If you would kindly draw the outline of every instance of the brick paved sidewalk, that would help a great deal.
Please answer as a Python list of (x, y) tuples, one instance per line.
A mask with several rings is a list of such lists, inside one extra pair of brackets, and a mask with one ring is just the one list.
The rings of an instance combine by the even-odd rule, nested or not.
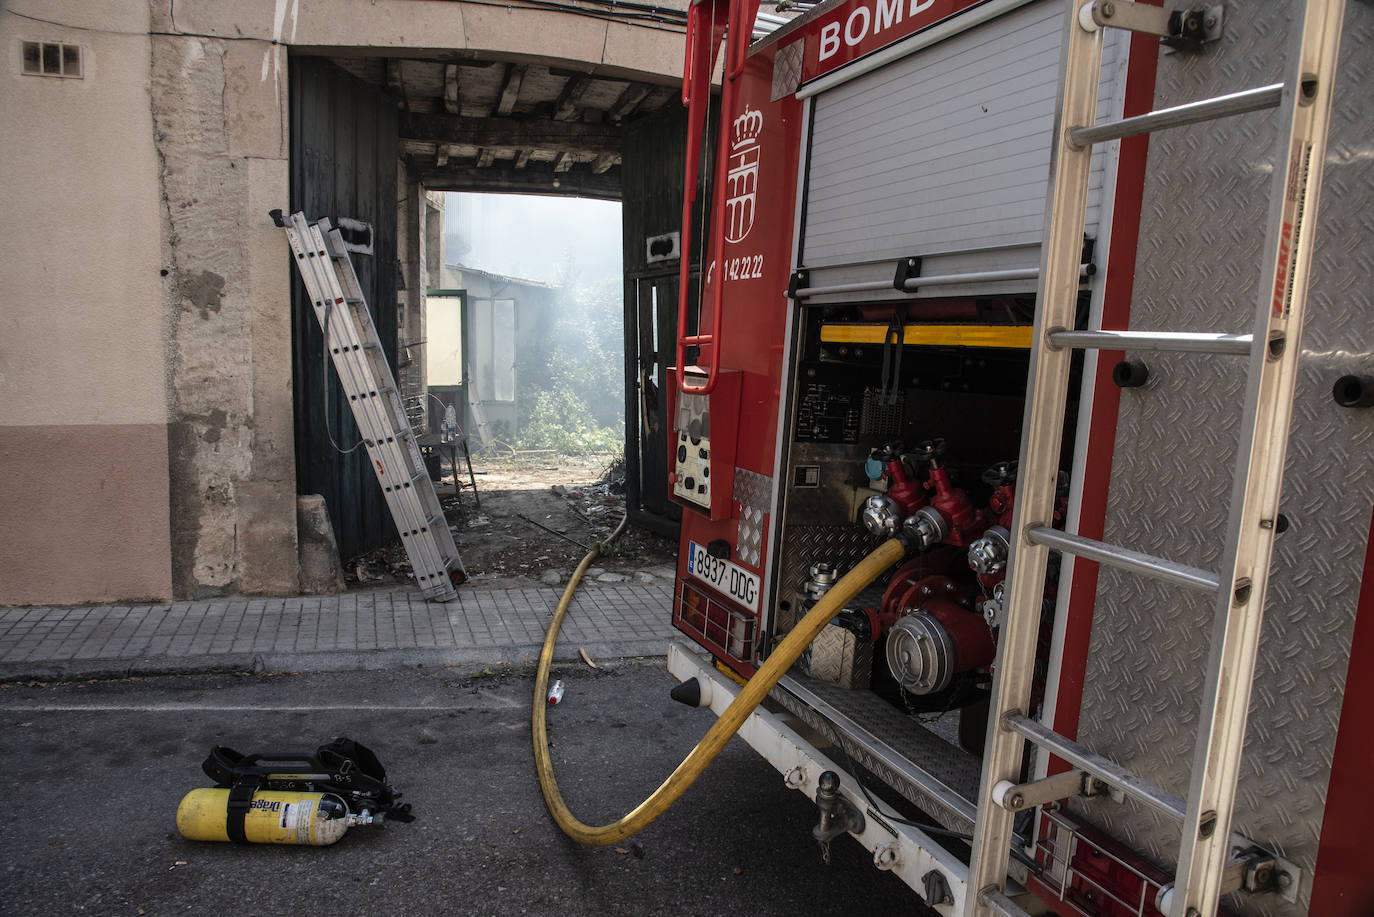
[[(451, 603), (428, 602), (413, 587), (350, 592), (342, 596), (222, 599), (154, 605), (75, 607), (0, 607), (0, 681), (195, 671), (319, 671), (417, 665), (483, 666), (535, 662), (562, 587), (482, 589), (469, 586)], [(587, 580), (578, 589), (562, 629), (555, 659), (571, 659), (581, 647), (595, 660), (663, 654), (675, 630), (669, 625), (672, 579), (658, 575), (650, 582), (599, 583)]]

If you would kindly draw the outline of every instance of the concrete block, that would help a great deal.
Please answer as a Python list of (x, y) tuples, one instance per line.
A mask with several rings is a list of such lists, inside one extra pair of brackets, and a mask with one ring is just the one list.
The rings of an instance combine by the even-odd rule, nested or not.
[(338, 594), (344, 591), (343, 571), (334, 532), (323, 496), (318, 495), (297, 496), (298, 546), (301, 591), (306, 594)]

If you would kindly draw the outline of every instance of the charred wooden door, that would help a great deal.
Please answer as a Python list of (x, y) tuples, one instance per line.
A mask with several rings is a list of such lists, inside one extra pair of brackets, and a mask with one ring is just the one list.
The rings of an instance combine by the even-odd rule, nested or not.
[[(669, 418), (667, 414), (667, 385), (672, 384), (667, 371), (672, 362), (675, 348), (679, 277), (674, 274), (639, 277), (633, 281), (636, 299), (634, 333), (627, 337), (627, 352), (633, 344), (634, 378), (626, 381), (636, 403), (627, 407), (627, 427), (633, 425), (638, 437), (638, 467), (627, 466), (627, 493), (638, 496), (638, 510), (673, 520), (680, 518), (681, 508), (667, 500)], [(629, 487), (628, 475), (635, 471), (635, 487)]]
[[(290, 62), (291, 210), (302, 210), (310, 220), (326, 217), (346, 231), (358, 277), (391, 366), (396, 367), (397, 318), (396, 297), (396, 245), (397, 107), (382, 93), (322, 59), (294, 56)], [(295, 432), (298, 493), (324, 495), (341, 552), (345, 559), (395, 540), (397, 535), (344, 394), (325, 353), (323, 337), (298, 276), (293, 286), (292, 307)]]
[[(681, 241), (668, 238), (681, 231), (687, 115), (672, 105), (627, 127), (622, 162), (622, 201), (625, 283), (626, 458), (626, 500), (634, 522), (676, 537), (682, 508), (668, 499), (668, 427), (666, 385), (671, 384), (666, 371), (674, 358), (676, 331)], [(692, 246), (693, 277), (699, 276), (699, 246)]]

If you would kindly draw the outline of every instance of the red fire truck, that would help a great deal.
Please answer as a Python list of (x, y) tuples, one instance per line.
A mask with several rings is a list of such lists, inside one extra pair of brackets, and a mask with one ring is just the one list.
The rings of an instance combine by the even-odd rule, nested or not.
[(691, 6), (684, 91), (691, 118), (676, 384), (670, 403), (670, 490), (684, 511), (673, 622), (689, 638), (670, 647), (669, 670), (718, 714), (804, 615), (883, 538), (900, 534), (910, 553), (842, 607), (739, 732), (794, 788), (817, 799), (821, 847), (848, 833), (942, 914), (1307, 915), (1374, 914), (1374, 880), (1354, 786), (1374, 761), (1368, 717), (1374, 702), (1374, 351), (1374, 227), (1367, 204), (1374, 196), (1374, 5), (1234, 0), (1175, 9), (1124, 0), (828, 0), (792, 18), (757, 14), (758, 0), (700, 0)]

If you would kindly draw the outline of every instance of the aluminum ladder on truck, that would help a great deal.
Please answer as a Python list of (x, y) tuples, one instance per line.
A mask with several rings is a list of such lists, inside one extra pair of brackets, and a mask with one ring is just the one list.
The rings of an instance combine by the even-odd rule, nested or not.
[(278, 209), (269, 214), (286, 232), (292, 252), (355, 420), (421, 590), (427, 599), (447, 602), (457, 597), (455, 586), (467, 579), (464, 567), (412, 431), (391, 370), (341, 234), (326, 218), (310, 223), (300, 211), (285, 219)]
[[(1037, 307), (1034, 326), (1005, 607), (991, 701), (965, 912), (970, 915), (1022, 915), (1005, 890), (1015, 811), (1077, 794), (1088, 777), (1176, 819), (1182, 826), (1174, 883), (1162, 890), (1155, 907), (1172, 917), (1211, 917), (1217, 910), (1230, 851), (1230, 826), (1258, 645), (1295, 385), (1310, 260), (1344, 0), (1311, 0), (1297, 22), (1287, 82), (1094, 126), (1104, 27), (1168, 35), (1170, 10), (1117, 0), (1070, 0), (1062, 59)], [(1275, 106), (1281, 109), (1259, 296), (1251, 334), (1074, 330), (1085, 211), (1093, 144)], [(1070, 363), (1074, 349), (1175, 351), (1248, 357), (1248, 378), (1222, 564), (1216, 573), (1055, 530), (1052, 526)], [(1215, 595), (1215, 612), (1188, 798), (1184, 800), (1040, 724), (1029, 709), (1047, 559), (1052, 550)], [(1026, 784), (1021, 781), (1023, 746), (1027, 740), (1069, 764), (1070, 771)]]

